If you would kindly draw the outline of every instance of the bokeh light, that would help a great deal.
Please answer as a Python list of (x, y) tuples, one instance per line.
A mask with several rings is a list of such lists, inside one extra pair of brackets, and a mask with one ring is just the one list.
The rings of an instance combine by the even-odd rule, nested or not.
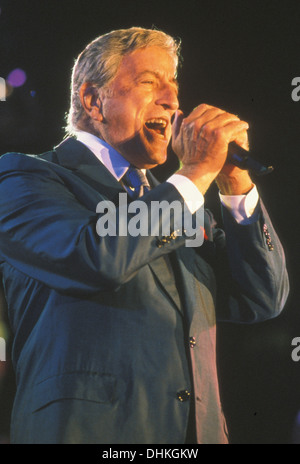
[(25, 71), (19, 68), (17, 68), (12, 71), (9, 74), (7, 78), (7, 82), (13, 87), (18, 87), (23, 86), (26, 81), (27, 77)]

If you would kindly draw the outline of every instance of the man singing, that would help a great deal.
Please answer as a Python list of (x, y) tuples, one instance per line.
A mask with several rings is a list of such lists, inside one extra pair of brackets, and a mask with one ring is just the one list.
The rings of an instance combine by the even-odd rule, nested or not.
[[(17, 390), (12, 416), (11, 443), (141, 444), (228, 443), (228, 438), (220, 401), (216, 365), (216, 320), (253, 324), (274, 317), (283, 309), (289, 289), (283, 249), (249, 173), (225, 162), (230, 141), (247, 148), (247, 123), (220, 109), (201, 103), (186, 118), (179, 109), (176, 75), (179, 55), (179, 43), (161, 31), (135, 28), (113, 31), (94, 40), (79, 56), (73, 69), (71, 103), (68, 119), (68, 138), (53, 150), (38, 156), (13, 153), (4, 154), (0, 160), (0, 262), (9, 315), (15, 338), (12, 353), (17, 382)], [(128, 202), (138, 198), (150, 207), (154, 201), (178, 202), (195, 216), (204, 203), (204, 195), (213, 181), (219, 186), (223, 217), (222, 229), (218, 228), (210, 211), (204, 213), (204, 242), (202, 246), (186, 247), (186, 232), (171, 231), (170, 235), (97, 234), (96, 225), (102, 213), (96, 212), (99, 202), (110, 201), (119, 209), (119, 193), (128, 194)], [(173, 149), (180, 161), (180, 169), (160, 185), (149, 170), (165, 162), (171, 136)], [(168, 210), (162, 212), (159, 221), (164, 221)]]

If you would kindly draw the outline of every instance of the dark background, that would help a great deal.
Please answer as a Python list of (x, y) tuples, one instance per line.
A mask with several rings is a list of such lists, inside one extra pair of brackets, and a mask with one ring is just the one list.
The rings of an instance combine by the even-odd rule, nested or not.
[[(218, 358), (223, 405), (227, 418), (232, 444), (259, 444), (300, 443), (295, 425), (300, 405), (300, 363), (291, 361), (292, 339), (300, 336), (300, 320), (298, 272), (299, 246), (298, 232), (299, 226), (298, 202), (299, 198), (300, 103), (292, 100), (292, 79), (300, 75), (300, 1), (227, 1), (181, 0), (139, 1), (91, 0), (11, 1), (0, 0), (0, 76), (6, 79), (12, 69), (21, 68), (26, 72), (27, 79), (24, 85), (13, 90), (6, 102), (0, 102), (0, 155), (7, 151), (34, 153), (46, 151), (60, 142), (63, 136), (64, 116), (68, 109), (70, 72), (75, 57), (94, 38), (113, 29), (135, 26), (155, 27), (182, 39), (183, 66), (179, 74), (181, 109), (187, 113), (202, 102), (218, 106), (236, 114), (250, 123), (250, 147), (258, 153), (262, 161), (275, 167), (274, 173), (266, 177), (254, 179), (265, 202), (285, 248), (291, 283), (291, 294), (283, 314), (277, 319), (253, 326), (220, 325), (218, 331)], [(0, 382), (0, 433), (7, 433), (10, 407), (14, 389), (14, 379), (9, 368), (6, 378)], [(170, 161), (155, 173), (161, 179), (166, 178), (176, 167), (176, 159), (170, 150)], [(213, 186), (207, 194), (207, 204), (219, 218), (220, 213), (216, 190)]]

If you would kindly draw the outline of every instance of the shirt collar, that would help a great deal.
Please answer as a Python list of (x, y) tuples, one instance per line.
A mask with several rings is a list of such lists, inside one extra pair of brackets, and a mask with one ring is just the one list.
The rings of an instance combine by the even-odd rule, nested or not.
[(76, 135), (77, 140), (84, 144), (88, 148), (92, 151), (92, 152), (105, 166), (109, 171), (118, 181), (122, 178), (129, 168), (130, 164), (123, 156), (107, 143), (103, 140), (96, 136), (90, 133), (83, 131), (76, 131), (75, 135)]

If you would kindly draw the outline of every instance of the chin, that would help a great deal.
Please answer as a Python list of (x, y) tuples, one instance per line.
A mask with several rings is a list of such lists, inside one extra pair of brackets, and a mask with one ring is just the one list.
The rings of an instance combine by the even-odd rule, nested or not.
[(160, 153), (154, 152), (156, 153), (149, 153), (145, 154), (145, 157), (141, 158), (141, 162), (145, 163), (144, 164), (143, 167), (147, 169), (150, 169), (163, 164), (167, 161), (167, 152)]
[(134, 140), (133, 138), (128, 141), (123, 146), (121, 151), (119, 146), (119, 152), (128, 160), (138, 168), (141, 169), (151, 169), (158, 165), (162, 165), (166, 162), (168, 154), (167, 150), (168, 142), (161, 143), (146, 142), (136, 138)]
[(145, 159), (144, 157), (145, 162), (148, 159), (151, 164), (156, 165), (161, 165), (165, 163), (167, 159), (168, 155), (167, 146), (169, 145), (166, 143), (163, 144), (159, 143), (161, 144), (157, 144), (157, 146), (153, 145), (149, 147), (147, 147), (145, 152), (147, 153)]

